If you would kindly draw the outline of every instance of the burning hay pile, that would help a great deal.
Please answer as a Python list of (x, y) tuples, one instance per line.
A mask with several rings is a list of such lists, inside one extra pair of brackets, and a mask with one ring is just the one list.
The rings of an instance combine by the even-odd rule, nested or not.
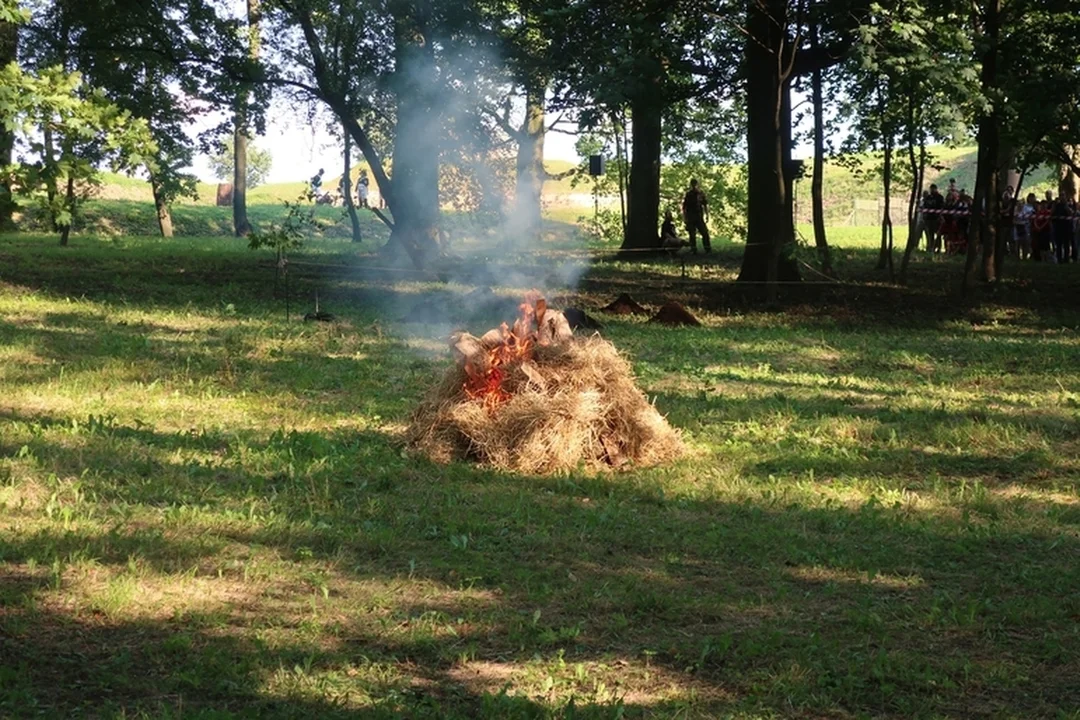
[(408, 433), (409, 444), (435, 460), (471, 459), (502, 469), (538, 474), (570, 470), (583, 466), (594, 469), (636, 465), (651, 465), (678, 458), (685, 450), (679, 436), (637, 388), (629, 364), (610, 343), (598, 337), (576, 338), (562, 313), (547, 308), (545, 300), (533, 292), (521, 307), (521, 316), (511, 328), (504, 324), (480, 337), (458, 332), (450, 340), (457, 362), (416, 411)]

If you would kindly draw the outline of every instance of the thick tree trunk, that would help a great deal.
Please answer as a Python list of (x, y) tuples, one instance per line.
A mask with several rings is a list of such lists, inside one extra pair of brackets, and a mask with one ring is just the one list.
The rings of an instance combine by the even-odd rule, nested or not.
[(543, 185), (546, 175), (543, 158), (546, 130), (545, 97), (547, 83), (539, 83), (534, 87), (526, 88), (525, 118), (518, 134), (518, 148), (516, 160), (516, 179), (515, 196), (510, 225), (511, 232), (518, 237), (508, 238), (512, 243), (522, 240), (533, 246), (538, 239), (541, 225)]
[(395, 19), (395, 69), (393, 84), (397, 97), (397, 123), (393, 151), (393, 191), (389, 202), (395, 220), (389, 246), (400, 244), (408, 253), (417, 267), (425, 267), (438, 252), (439, 193), (438, 182), (441, 148), (441, 120), (433, 46), (427, 25), (430, 2), (398, 3)]
[[(986, 282), (995, 282), (999, 275), (995, 259), (995, 251), (1000, 210), (1000, 194), (997, 188), (1000, 135), (999, 123), (1000, 118), (996, 108), (992, 108), (979, 119), (976, 186), (969, 229), (964, 284), (965, 291), (974, 283), (977, 254), (980, 244), (983, 252), (983, 274)], [(982, 60), (980, 83), (984, 96), (990, 96), (997, 87), (998, 44), (1001, 0), (987, 0), (983, 19), (987, 48)]]
[(170, 208), (160, 183), (153, 173), (150, 173), (150, 182), (155, 205), (157, 221), (162, 237), (167, 238), (172, 238), (174, 234)]
[[(780, 258), (784, 244), (790, 240), (785, 233), (791, 225), (790, 217), (785, 221), (784, 214), (789, 208), (783, 158), (782, 140), (784, 133), (781, 124), (784, 84), (777, 58), (782, 52), (786, 24), (784, 20), (785, 4), (784, 0), (765, 0), (749, 3), (747, 25), (751, 37), (746, 44), (746, 82), (748, 125), (747, 135), (748, 183), (748, 232), (747, 243), (738, 280), (746, 282), (800, 281), (797, 266), (793, 258)], [(775, 297), (775, 286), (769, 282), (769, 297)]]
[(362, 241), (361, 230), (352, 195), (351, 166), (351, 137), (346, 129), (344, 133), (344, 170), (341, 184), (344, 204), (350, 217), (352, 242), (358, 243)]
[[(246, 236), (252, 231), (247, 214), (246, 200), (247, 151), (249, 128), (246, 108), (249, 92), (245, 89), (240, 96), (235, 120), (234, 135), (233, 219), (235, 236), (240, 237)], [(259, 26), (260, 0), (246, 0), (248, 27), (249, 55), (253, 59), (257, 59), (260, 51)]]
[[(831, 256), (826, 234), (823, 197), (823, 172), (825, 148), (824, 141), (824, 122), (822, 76), (822, 68), (814, 68), (811, 79), (811, 87), (814, 123), (814, 155), (811, 187), (814, 237), (822, 272), (827, 275), (832, 275)], [(818, 37), (816, 21), (812, 21), (811, 30), (811, 45), (815, 50), (818, 45)]]
[(233, 211), (234, 233), (236, 237), (245, 237), (252, 231), (247, 216), (246, 199), (247, 147), (246, 123), (242, 112), (237, 112), (234, 129), (234, 168), (232, 200), (233, 204)]
[[(0, 22), (0, 68), (18, 60), (18, 33), (16, 24), (5, 22)], [(10, 183), (11, 179), (7, 176), (0, 178), (0, 231), (10, 230), (13, 226), (13, 215), (15, 208), (15, 203)], [(0, 124), (0, 166), (10, 166), (13, 162), (13, 153), (15, 138), (14, 130), (10, 130)]]
[[(1068, 200), (1076, 200), (1080, 186), (1076, 173), (1072, 166), (1066, 163), (1061, 163), (1059, 167), (1058, 178), (1058, 195)], [(1074, 164), (1080, 164), (1080, 147), (1075, 146), (1065, 148), (1064, 152), (1071, 158)]]
[(659, 223), (661, 147), (661, 120), (662, 110), (659, 83), (653, 83), (651, 91), (635, 98), (631, 106), (633, 126), (632, 139), (632, 155), (630, 164), (628, 225), (622, 248), (626, 250), (659, 248)]

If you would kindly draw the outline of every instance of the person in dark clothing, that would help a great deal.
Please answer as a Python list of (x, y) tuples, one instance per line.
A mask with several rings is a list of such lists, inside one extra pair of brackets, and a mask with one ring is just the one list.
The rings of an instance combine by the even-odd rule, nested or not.
[(1052, 207), (1050, 201), (1045, 200), (1037, 205), (1032, 221), (1033, 239), (1033, 260), (1044, 262), (1052, 262), (1056, 259), (1052, 249), (1052, 229), (1051, 225)]
[(941, 225), (942, 217), (939, 211), (945, 207), (945, 198), (939, 191), (936, 184), (931, 184), (929, 194), (925, 199), (923, 205), (924, 213), (927, 238), (927, 252), (939, 252), (941, 243)]
[(690, 188), (684, 197), (682, 205), (683, 217), (688, 232), (690, 245), (692, 252), (697, 253), (697, 247), (696, 236), (699, 231), (702, 236), (702, 244), (706, 253), (711, 253), (710, 235), (707, 227), (708, 213), (708, 204), (706, 194), (698, 188), (698, 183), (696, 179), (691, 179)]
[(1072, 212), (1064, 196), (1060, 195), (1052, 207), (1052, 220), (1055, 256), (1059, 264), (1068, 262), (1072, 259), (1072, 243), (1073, 225)]
[(671, 210), (667, 210), (662, 224), (660, 237), (662, 249), (669, 251), (673, 254), (677, 252), (680, 248), (689, 245), (686, 241), (681, 240), (678, 236), (676, 230), (673, 215)]

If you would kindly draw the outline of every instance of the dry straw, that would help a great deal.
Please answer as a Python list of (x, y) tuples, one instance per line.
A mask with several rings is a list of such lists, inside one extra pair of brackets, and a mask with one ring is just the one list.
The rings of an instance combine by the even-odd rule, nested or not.
[(500, 469), (532, 474), (563, 472), (580, 468), (599, 469), (654, 465), (676, 459), (685, 452), (680, 435), (665, 420), (636, 385), (630, 365), (608, 341), (596, 336), (589, 338), (573, 338), (557, 345), (536, 347), (532, 359), (509, 367), (503, 385), (511, 397), (493, 409), (465, 396), (466, 371), (458, 364), (449, 370), (442, 383), (431, 392), (416, 411), (407, 435), (410, 446), (439, 462), (467, 459)]

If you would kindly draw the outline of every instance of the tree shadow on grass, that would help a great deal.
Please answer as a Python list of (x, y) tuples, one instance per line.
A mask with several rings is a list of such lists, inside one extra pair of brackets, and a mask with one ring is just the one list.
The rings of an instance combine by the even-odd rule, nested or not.
[[(617, 717), (619, 707), (595, 702), (597, 681), (642, 693), (623, 698), (628, 716), (741, 713), (919, 715), (969, 713), (1047, 717), (1080, 701), (1072, 675), (1080, 663), (1075, 636), (1080, 539), (1047, 526), (1000, 524), (983, 517), (917, 511), (880, 505), (808, 507), (781, 492), (758, 500), (720, 501), (680, 489), (667, 497), (663, 470), (628, 476), (530, 478), (401, 458), (386, 436), (329, 435), (326, 447), (303, 435), (266, 444), (267, 468), (292, 463), (298, 476), (263, 477), (259, 464), (231, 464), (196, 473), (182, 456), (208, 450), (203, 441), (131, 427), (88, 434), (80, 451), (40, 439), (32, 452), (60, 467), (76, 466), (75, 453), (112, 460), (79, 482), (102, 510), (123, 500), (141, 529), (109, 529), (109, 521), (65, 530), (56, 523), (26, 537), (6, 537), (0, 552), (8, 574), (25, 574), (31, 557), (41, 568), (74, 555), (119, 570), (133, 557), (162, 575), (199, 565), (198, 577), (239, 587), (207, 615), (130, 621), (68, 606), (41, 580), (18, 580), (0, 610), (8, 703), (40, 713), (208, 716), (212, 709), (240, 716), (546, 717), (573, 693), (584, 717)], [(233, 572), (220, 577), (224, 546), (269, 549), (278, 559), (273, 582), (245, 586)], [(350, 454), (363, 444), (377, 448), (364, 463), (313, 471), (319, 457)], [(198, 503), (203, 520), (154, 520), (153, 510)], [(325, 598), (299, 579), (329, 569)], [(156, 460), (144, 483), (135, 445)], [(373, 709), (339, 707), (350, 695), (377, 703)], [(265, 518), (230, 515), (255, 500)], [(511, 682), (526, 696), (500, 697), (501, 683)], [(472, 679), (487, 664), (509, 674)]]
[[(764, 418), (793, 417), (795, 425), (789, 440), (782, 440), (757, 454), (760, 459), (739, 471), (750, 478), (765, 479), (771, 477), (861, 479), (889, 483), (898, 489), (933, 489), (977, 480), (988, 487), (1020, 485), (1031, 489), (1055, 489), (1080, 483), (1080, 465), (1063, 447), (1080, 437), (1075, 420), (1066, 414), (1032, 410), (916, 408), (891, 409), (878, 404), (883, 400), (852, 391), (842, 398), (822, 397), (802, 398), (783, 393), (754, 397), (731, 397), (723, 395), (696, 395), (669, 392), (656, 394), (656, 405), (677, 425), (703, 432), (730, 422), (760, 422)], [(976, 445), (960, 452), (953, 447), (958, 427), (991, 428), (994, 435), (1022, 437), (1035, 433), (1047, 446), (1020, 451), (986, 451)], [(815, 442), (799, 424), (813, 422), (817, 432), (847, 433), (831, 443)], [(821, 425), (826, 419), (839, 424), (835, 427)], [(891, 442), (902, 437), (902, 445)], [(716, 452), (725, 452), (722, 444)]]

